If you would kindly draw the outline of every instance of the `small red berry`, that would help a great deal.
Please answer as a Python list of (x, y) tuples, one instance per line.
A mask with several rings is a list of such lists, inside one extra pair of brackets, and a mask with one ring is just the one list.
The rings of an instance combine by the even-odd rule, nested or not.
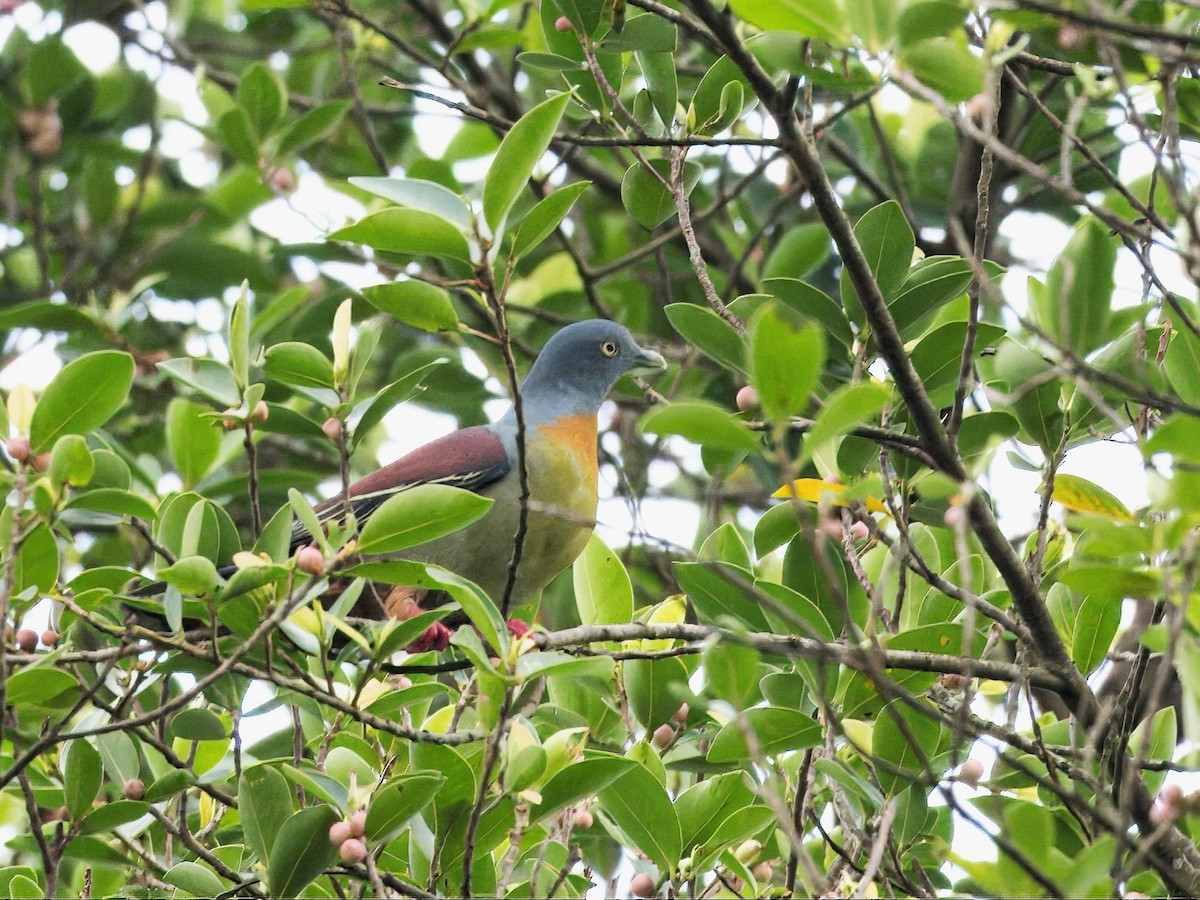
[(262, 423), (267, 421), (269, 417), (269, 409), (265, 401), (259, 400), (255, 406), (249, 419), (255, 423)]
[(366, 858), (367, 854), (367, 849), (365, 844), (361, 839), (355, 838), (350, 838), (342, 843), (340, 847), (340, 857), (343, 863), (348, 865), (359, 862)]
[(667, 749), (674, 742), (675, 736), (675, 729), (668, 723), (660, 726), (654, 731), (651, 740), (652, 745), (661, 751)]
[(594, 817), (592, 813), (585, 809), (581, 809), (575, 812), (573, 824), (576, 829), (590, 829), (594, 824)]
[(290, 194), (296, 189), (296, 179), (291, 170), (285, 167), (276, 167), (269, 170), (267, 174), (267, 181), (271, 188), (278, 193), (283, 194)]
[(737, 392), (735, 400), (736, 405), (739, 411), (746, 411), (759, 407), (761, 400), (759, 393), (755, 387), (747, 385), (743, 387)]
[(653, 898), (656, 894), (656, 888), (653, 880), (647, 873), (636, 873), (630, 881), (630, 891), (634, 897), (643, 898)]
[(351, 827), (349, 822), (345, 821), (336, 821), (330, 828), (328, 834), (331, 844), (340, 847), (346, 841), (352, 838)]
[(134, 800), (141, 800), (145, 795), (145, 786), (142, 780), (137, 778), (132, 778), (125, 781), (123, 787), (123, 795), (125, 799)]
[(38, 637), (36, 633), (29, 629), (21, 629), (17, 631), (15, 638), (17, 646), (20, 650), (26, 653), (31, 653), (36, 650), (38, 643)]
[(672, 715), (671, 722), (678, 727), (682, 727), (685, 725), (690, 709), (688, 703), (683, 703), (673, 716)]
[(27, 460), (31, 452), (31, 444), (29, 438), (22, 435), (7, 438), (6, 445), (6, 449), (10, 457), (19, 462)]
[(30, 463), (31, 467), (37, 472), (42, 473), (48, 470), (51, 460), (51, 454), (47, 452), (38, 455), (33, 458)]
[(327, 437), (332, 441), (338, 441), (343, 432), (343, 425), (340, 419), (336, 417), (330, 417), (322, 424), (322, 430)]
[(47, 629), (41, 633), (40, 638), (42, 644), (47, 647), (51, 647), (55, 646), (60, 638), (59, 633), (51, 629)]
[(315, 545), (309, 545), (297, 551), (296, 564), (297, 569), (306, 574), (317, 576), (323, 574), (325, 563), (323, 553)]
[(972, 788), (977, 788), (983, 775), (984, 769), (982, 762), (974, 758), (969, 758), (961, 766), (959, 772), (959, 780), (965, 784)]
[(557, 31), (561, 33), (571, 30), (571, 21), (565, 16), (561, 16), (556, 19), (554, 24)]
[(361, 838), (365, 833), (365, 826), (367, 815), (366, 810), (358, 810), (351, 815), (348, 821), (351, 829), (351, 836), (355, 838)]

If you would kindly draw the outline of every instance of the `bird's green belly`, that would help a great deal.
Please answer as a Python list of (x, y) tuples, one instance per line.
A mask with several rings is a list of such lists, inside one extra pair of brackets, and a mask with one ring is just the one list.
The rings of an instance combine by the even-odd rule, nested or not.
[[(541, 591), (555, 576), (572, 564), (585, 547), (594, 527), (597, 493), (594, 465), (582, 465), (568, 449), (553, 446), (526, 454), (531, 494), (518, 573), (509, 607), (522, 602)], [(519, 479), (514, 471), (500, 484), (481, 493), (494, 499), (493, 507), (480, 521), (461, 531), (416, 549), (411, 557), (439, 564), (477, 583), (500, 606), (507, 586), (509, 568), (520, 525)]]

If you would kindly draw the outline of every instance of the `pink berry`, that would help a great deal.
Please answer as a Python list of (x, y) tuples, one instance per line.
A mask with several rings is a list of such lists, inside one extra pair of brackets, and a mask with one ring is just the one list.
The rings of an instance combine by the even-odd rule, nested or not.
[(52, 647), (56, 645), (60, 637), (59, 633), (51, 629), (47, 629), (41, 633), (40, 639), (42, 644), (47, 647)]
[(294, 175), (291, 170), (285, 167), (274, 167), (267, 174), (267, 180), (271, 188), (278, 193), (285, 194), (289, 194), (295, 190), (296, 186), (296, 180)]
[(972, 788), (977, 788), (983, 775), (984, 767), (980, 760), (974, 758), (970, 758), (961, 765), (959, 773), (959, 780), (965, 784)]
[(349, 822), (345, 821), (336, 821), (330, 828), (328, 834), (330, 843), (339, 847), (352, 838), (351, 827)]
[(555, 22), (555, 29), (561, 33), (571, 30), (571, 21), (565, 16), (559, 16)]
[(25, 653), (30, 653), (36, 650), (38, 643), (38, 637), (36, 633), (29, 629), (21, 629), (17, 631), (15, 639), (18, 648)]
[(419, 637), (406, 648), (411, 652), (416, 653), (432, 650), (443, 651), (448, 647), (451, 634), (450, 630), (440, 622), (435, 622)]
[(12, 14), (13, 12), (26, 2), (26, 0), (0, 0), (0, 15)]
[(869, 528), (864, 522), (856, 521), (851, 524), (849, 531), (852, 540), (857, 541), (866, 539), (869, 535)]
[(683, 703), (673, 716), (672, 715), (671, 722), (678, 727), (682, 727), (685, 725), (690, 709), (688, 703)]
[(759, 885), (763, 885), (769, 883), (772, 879), (774, 873), (772, 867), (769, 862), (763, 861), (757, 864), (751, 869), (751, 873)]
[(324, 572), (324, 558), (322, 552), (315, 545), (309, 545), (298, 551), (296, 561), (296, 568), (306, 574), (317, 576)]
[(255, 406), (250, 418), (252, 422), (258, 423), (262, 423), (267, 421), (269, 417), (269, 409), (265, 401), (259, 400)]
[(675, 729), (668, 723), (660, 726), (654, 731), (651, 740), (652, 745), (661, 751), (667, 749), (674, 742), (675, 736)]
[(365, 833), (365, 825), (367, 817), (367, 810), (358, 810), (351, 815), (348, 821), (350, 826), (352, 837), (357, 838), (363, 837)]
[(656, 894), (656, 888), (653, 880), (647, 873), (636, 873), (630, 881), (630, 891), (634, 897), (643, 898), (653, 898)]
[(747, 385), (741, 388), (737, 393), (735, 400), (738, 410), (742, 411), (746, 411), (759, 407), (761, 400), (759, 393), (755, 387)]
[(964, 509), (960, 505), (955, 505), (949, 507), (944, 514), (944, 522), (948, 528), (957, 528), (963, 525), (966, 520), (966, 514)]
[(518, 640), (526, 635), (530, 630), (529, 625), (524, 621), (517, 619), (509, 619), (506, 623), (507, 630), (512, 638)]
[(361, 839), (355, 838), (350, 838), (342, 843), (340, 847), (340, 857), (343, 863), (348, 865), (359, 862), (366, 858), (367, 854), (367, 849), (365, 844)]
[(31, 452), (31, 444), (29, 438), (25, 436), (20, 435), (9, 438), (6, 442), (6, 449), (10, 457), (19, 462), (27, 460)]
[(343, 432), (343, 425), (340, 419), (336, 417), (330, 417), (322, 424), (322, 430), (327, 437), (332, 441), (338, 441)]
[(578, 829), (590, 829), (594, 824), (594, 818), (592, 813), (585, 809), (581, 809), (575, 812), (573, 823), (574, 827)]
[(123, 795), (125, 799), (134, 800), (141, 800), (145, 795), (145, 786), (142, 780), (137, 778), (133, 778), (125, 781), (123, 787)]
[(33, 458), (30, 463), (31, 467), (37, 472), (42, 473), (48, 470), (51, 460), (51, 454), (47, 452), (38, 455)]

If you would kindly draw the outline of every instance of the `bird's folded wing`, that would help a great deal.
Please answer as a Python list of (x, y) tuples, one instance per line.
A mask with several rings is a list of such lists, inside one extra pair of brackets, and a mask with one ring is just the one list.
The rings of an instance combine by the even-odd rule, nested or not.
[[(501, 439), (487, 426), (473, 426), (435, 440), (350, 485), (349, 504), (360, 529), (377, 507), (396, 494), (422, 484), (443, 484), (477, 492), (505, 477), (512, 467)], [(323, 524), (341, 521), (344, 517), (345, 503), (342, 494), (322, 502), (315, 509), (319, 521)], [(292, 527), (291, 550), (311, 542), (311, 534), (298, 520)]]

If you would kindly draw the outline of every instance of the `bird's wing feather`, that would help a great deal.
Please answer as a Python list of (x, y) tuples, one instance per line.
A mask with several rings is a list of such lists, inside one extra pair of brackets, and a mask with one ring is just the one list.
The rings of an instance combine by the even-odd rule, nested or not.
[[(396, 494), (422, 484), (443, 484), (477, 492), (503, 478), (512, 468), (501, 439), (487, 426), (474, 426), (435, 440), (350, 485), (349, 504), (360, 529), (377, 507)], [(338, 495), (319, 504), (315, 509), (320, 523), (340, 521), (343, 517), (345, 505), (342, 495)], [(293, 526), (291, 542), (292, 550), (311, 541), (311, 534), (298, 520)]]

